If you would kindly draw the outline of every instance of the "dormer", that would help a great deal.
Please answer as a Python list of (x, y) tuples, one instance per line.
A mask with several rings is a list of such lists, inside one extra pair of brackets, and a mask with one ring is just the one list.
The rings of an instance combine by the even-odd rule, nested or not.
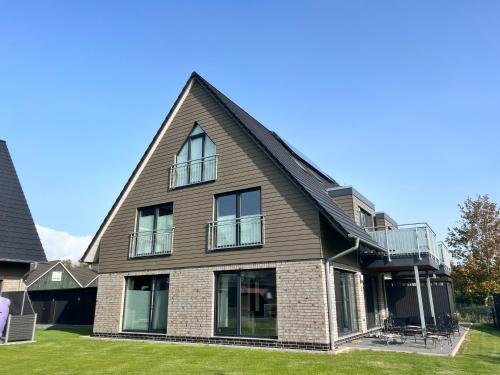
[(375, 205), (352, 186), (346, 186), (342, 187), (335, 187), (327, 189), (328, 194), (332, 199), (345, 213), (353, 218), (358, 225), (365, 228), (375, 226)]

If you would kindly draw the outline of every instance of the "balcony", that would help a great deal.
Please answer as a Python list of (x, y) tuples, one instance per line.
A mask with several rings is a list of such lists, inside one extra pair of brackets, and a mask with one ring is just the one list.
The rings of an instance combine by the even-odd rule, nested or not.
[(169, 185), (170, 189), (216, 180), (217, 176), (217, 154), (199, 159), (192, 160), (185, 162), (177, 163), (171, 166), (170, 171), (170, 178)]
[(165, 230), (159, 230), (151, 232), (136, 232), (129, 235), (129, 258), (134, 258), (161, 255), (167, 255), (172, 253), (173, 243), (174, 229), (173, 227)]
[(365, 228), (368, 233), (379, 245), (387, 250), (387, 255), (390, 262), (391, 257), (412, 256), (418, 256), (418, 260), (425, 256), (431, 258), (438, 264), (444, 263), (444, 257), (438, 245), (434, 231), (425, 223), (419, 223), (415, 224), (410, 224), (387, 227), (379, 227)]
[(438, 249), (439, 249), (441, 265), (443, 265), (449, 272), (451, 269), (451, 258), (448, 247), (442, 242), (438, 242)]
[(208, 251), (212, 251), (235, 248), (239, 248), (260, 246), (264, 244), (265, 232), (265, 223), (264, 216), (260, 215), (254, 215), (228, 220), (213, 221), (208, 223)]

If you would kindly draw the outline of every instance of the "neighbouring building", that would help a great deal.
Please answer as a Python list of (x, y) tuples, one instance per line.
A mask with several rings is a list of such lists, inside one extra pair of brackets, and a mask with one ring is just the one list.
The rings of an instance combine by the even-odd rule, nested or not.
[(98, 280), (98, 273), (87, 265), (65, 265), (63, 261), (57, 260), (40, 264), (23, 278), (34, 310), (37, 315), (37, 324), (57, 324), (90, 325), (94, 323), (94, 318)]
[[(99, 266), (99, 282), (94, 330), (95, 336), (328, 350), (336, 344), (379, 328), (389, 311), (386, 284), (398, 280), (416, 291), (419, 300), (413, 300), (419, 325), (436, 315), (431, 293), (424, 298), (434, 279), (449, 277), (449, 261), (446, 247), (438, 245), (435, 235), (427, 224), (400, 226), (386, 214), (375, 212), (375, 205), (354, 188), (341, 186), (278, 135), (265, 127), (200, 76), (193, 73), (81, 259)], [(426, 315), (426, 301), (430, 306)]]
[(24, 291), (23, 276), (38, 262), (46, 262), (45, 254), (37, 232), (24, 194), (5, 141), (0, 140), (0, 292)]

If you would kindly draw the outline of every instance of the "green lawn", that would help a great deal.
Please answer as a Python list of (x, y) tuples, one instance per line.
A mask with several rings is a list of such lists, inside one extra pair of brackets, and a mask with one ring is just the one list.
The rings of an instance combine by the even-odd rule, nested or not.
[(320, 353), (286, 352), (257, 349), (246, 349), (198, 345), (135, 342), (131, 341), (108, 341), (85, 338), (79, 336), (88, 332), (50, 330), (37, 330), (37, 343), (21, 345), (0, 346), (0, 374), (43, 374), (48, 375), (65, 374), (181, 374), (185, 375), (196, 374), (328, 374), (466, 374), (500, 374), (500, 331), (494, 330), (491, 326), (483, 325), (474, 327), (469, 334), (459, 355), (454, 358), (380, 352), (359, 351), (336, 355)]

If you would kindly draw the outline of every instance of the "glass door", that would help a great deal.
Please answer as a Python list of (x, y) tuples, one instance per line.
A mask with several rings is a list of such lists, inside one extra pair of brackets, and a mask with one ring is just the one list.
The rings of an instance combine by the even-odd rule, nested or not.
[(190, 169), (190, 184), (201, 182), (202, 180), (202, 174), (203, 160), (202, 162), (203, 154), (203, 144), (204, 138), (203, 134), (199, 134), (201, 135), (193, 136), (190, 140), (190, 158), (191, 162)]
[(216, 278), (216, 321), (215, 335), (273, 338), (277, 337), (277, 306), (276, 283), (276, 269), (265, 269), (217, 273)]
[(217, 228), (216, 235), (218, 247), (228, 247), (236, 245), (237, 231), (236, 219), (237, 215), (237, 205), (236, 194), (230, 194), (226, 195), (220, 196), (216, 199), (217, 204), (216, 210), (217, 216)]
[(340, 270), (335, 270), (335, 292), (337, 315), (337, 324), (339, 336), (350, 334), (358, 331), (358, 314), (356, 300), (354, 273)]
[(127, 287), (125, 297), (123, 324), (123, 331), (152, 332), (158, 332), (162, 333), (166, 332), (168, 313), (169, 276), (139, 276), (137, 277), (131, 277), (127, 278)]
[(223, 335), (231, 335), (229, 336), (237, 335), (238, 329), (238, 301), (239, 297), (238, 290), (238, 274), (224, 273), (226, 274), (220, 274), (217, 278), (217, 320), (216, 333)]
[(148, 254), (152, 253), (153, 247), (153, 235), (155, 220), (155, 208), (152, 207), (148, 208), (144, 208), (139, 210), (138, 219), (138, 229), (136, 247), (136, 255), (141, 255)]

